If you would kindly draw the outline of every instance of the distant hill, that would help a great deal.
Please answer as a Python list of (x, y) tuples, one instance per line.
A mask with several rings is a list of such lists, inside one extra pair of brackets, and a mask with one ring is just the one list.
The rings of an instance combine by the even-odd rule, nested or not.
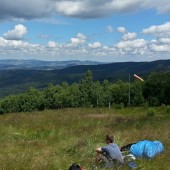
[(48, 70), (61, 69), (72, 66), (83, 65), (94, 65), (103, 64), (102, 62), (88, 61), (89, 60), (83, 61), (76, 60), (64, 61), (50, 61), (32, 60), (18, 60), (14, 59), (14, 60), (9, 59), (7, 60), (0, 60), (0, 70), (17, 70), (21, 69), (28, 70)]
[(64, 81), (67, 81), (68, 83), (79, 82), (82, 77), (87, 70), (91, 70), (93, 73), (94, 79), (102, 81), (102, 80), (107, 79), (111, 81), (115, 81), (119, 80), (128, 81), (128, 75), (130, 74), (134, 74), (134, 73), (138, 74), (144, 78), (150, 73), (154, 71), (163, 71), (170, 70), (170, 60), (157, 60), (159, 61), (147, 62), (125, 62), (105, 64), (93, 65), (85, 65), (71, 66), (63, 69), (49, 70), (30, 70), (26, 69), (6, 70), (1, 70), (0, 73), (0, 96), (6, 96), (6, 95), (18, 93), (23, 92), (31, 86), (33, 86), (37, 88), (46, 88), (49, 83), (58, 84)]

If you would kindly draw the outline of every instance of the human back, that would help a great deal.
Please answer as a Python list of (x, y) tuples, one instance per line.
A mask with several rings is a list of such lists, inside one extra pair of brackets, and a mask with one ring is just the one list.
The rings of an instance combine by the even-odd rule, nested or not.
[(125, 162), (123, 161), (123, 157), (121, 152), (117, 144), (115, 143), (109, 143), (108, 145), (101, 148), (102, 152), (104, 152), (108, 153), (111, 158), (111, 159), (116, 160), (121, 163)]

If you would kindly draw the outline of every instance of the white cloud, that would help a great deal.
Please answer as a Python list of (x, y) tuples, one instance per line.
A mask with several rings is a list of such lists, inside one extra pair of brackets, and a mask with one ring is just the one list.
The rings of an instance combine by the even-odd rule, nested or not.
[(18, 48), (20, 50), (25, 49), (23, 48), (27, 49), (26, 48), (28, 49), (28, 47), (30, 51), (32, 49), (30, 48), (40, 47), (40, 45), (38, 44), (30, 44), (27, 42), (25, 42), (21, 40), (9, 40), (5, 39), (2, 37), (0, 37), (0, 48), (4, 47), (4, 48), (8, 49), (9, 48), (13, 49)]
[(123, 35), (122, 38), (124, 40), (131, 40), (136, 38), (137, 34), (134, 32), (131, 33), (131, 32), (128, 33)]
[(14, 20), (18, 19), (21, 20), (25, 19), (28, 20), (37, 18), (38, 19), (45, 18), (51, 16), (58, 15), (63, 15), (71, 17), (82, 18), (97, 18), (111, 16), (112, 14), (119, 13), (130, 13), (135, 12), (140, 10), (153, 9), (157, 11), (159, 13), (170, 13), (170, 1), (168, 0), (75, 0), (35, 0), (24, 1), (22, 0), (15, 0), (15, 5), (13, 0), (0, 0), (0, 19), (1, 21), (10, 20)]
[(166, 45), (160, 45), (152, 44), (150, 47), (151, 50), (155, 52), (166, 52), (170, 51), (170, 46)]
[(113, 31), (113, 27), (109, 25), (106, 27), (106, 30), (107, 32), (112, 33)]
[(72, 38), (71, 38), (70, 42), (71, 40), (71, 45), (76, 46), (80, 45), (81, 44), (85, 43), (86, 39), (86, 36), (84, 34), (80, 33), (78, 33), (76, 37)]
[[(169, 45), (165, 43), (163, 44), (159, 41), (154, 40), (148, 41), (141, 39), (122, 40), (112, 46), (108, 46), (100, 43), (101, 42), (96, 42), (89, 44), (85, 43), (84, 45), (76, 42), (76, 46), (69, 42), (64, 44), (60, 44), (53, 41), (49, 41), (46, 46), (38, 44), (31, 44), (27, 42), (20, 40), (7, 40), (0, 36), (0, 46), (1, 56), (5, 54), (9, 57), (13, 55), (19, 57), (20, 55), (22, 59), (23, 56), (33, 56), (37, 59), (50, 60), (70, 60), (72, 59), (85, 60), (110, 61), (129, 61), (130, 57), (132, 61), (137, 61), (154, 59), (160, 59), (167, 58), (170, 53), (170, 43)], [(77, 34), (76, 38), (80, 38), (86, 37), (84, 34)]]
[(141, 7), (145, 9), (152, 8), (152, 9), (156, 9), (159, 14), (170, 13), (170, 1), (168, 0), (143, 0), (143, 3)]
[(76, 46), (80, 44), (82, 44), (86, 41), (83, 39), (81, 39), (77, 37), (78, 38), (71, 38), (71, 43)]
[(94, 42), (93, 44), (89, 44), (89, 48), (94, 48), (92, 49), (99, 48), (103, 45), (99, 42)]
[(97, 18), (107, 16), (112, 14), (115, 13), (123, 12), (126, 13), (138, 10), (140, 8), (143, 1), (141, 0), (126, 0), (121, 1), (115, 0), (92, 0), (94, 1), (88, 0), (79, 0), (75, 1), (71, 0), (62, 0), (64, 1), (60, 1), (56, 2), (56, 11), (63, 15), (81, 18)]
[(118, 43), (116, 45), (117, 48), (123, 48), (121, 49), (126, 48), (130, 48), (128, 47), (133, 48), (139, 48), (145, 46), (147, 42), (145, 41), (147, 40), (141, 39), (135, 39), (135, 40), (121, 41)]
[(169, 44), (170, 42), (170, 38), (161, 38), (160, 37), (159, 42), (165, 44)]
[[(50, 59), (58, 60), (58, 59), (62, 60), (77, 59), (81, 60), (85, 59), (101, 61), (128, 61), (131, 56), (131, 61), (138, 60), (138, 61), (143, 60), (150, 60), (149, 56), (150, 57), (155, 60), (158, 59), (169, 58), (170, 54), (170, 37), (162, 36), (168, 34), (168, 29), (166, 28), (167, 24), (166, 22), (165, 24), (159, 25), (154, 29), (150, 29), (152, 26), (144, 30), (148, 33), (156, 34), (156, 38), (152, 40), (146, 40), (142, 38), (138, 39), (136, 32), (128, 32), (123, 34), (119, 41), (111, 46), (98, 41), (89, 43), (88, 38), (85, 34), (81, 33), (77, 33), (77, 35), (66, 42), (62, 44), (58, 43), (59, 42), (50, 41), (45, 45), (36, 44), (32, 44), (26, 41), (23, 37), (27, 31), (20, 31), (25, 29), (18, 29), (23, 27), (17, 27), (18, 25), (13, 30), (6, 32), (11, 36), (16, 36), (12, 40), (3, 38), (5, 37), (0, 37), (0, 48), (1, 56), (5, 54), (8, 58), (11, 56), (20, 56), (22, 57), (29, 56), (40, 59), (47, 57), (46, 60), (52, 60)], [(16, 37), (20, 37), (20, 39), (16, 38)], [(18, 32), (15, 30), (20, 30)]]
[(15, 26), (13, 30), (9, 30), (7, 33), (3, 34), (3, 37), (8, 40), (21, 40), (26, 33), (27, 35), (27, 28), (24, 26), (20, 24), (19, 24)]
[(70, 1), (66, 0), (68, 1), (62, 1), (56, 2), (55, 6), (56, 12), (60, 13), (64, 15), (71, 16), (75, 16), (80, 14), (81, 13), (86, 11), (87, 9), (84, 8), (85, 3), (82, 1), (83, 2), (79, 1)]
[(147, 49), (147, 41), (143, 39), (132, 39), (134, 40), (121, 41), (116, 44), (115, 43), (115, 48), (117, 48), (120, 54), (126, 55), (127, 54), (139, 54), (141, 55), (145, 53)]
[(63, 15), (81, 18), (96, 18), (111, 15), (114, 13), (129, 13), (138, 11), (144, 9), (148, 9), (150, 8), (155, 9), (160, 13), (170, 13), (170, 4), (169, 0), (92, 0), (94, 1), (88, 0), (79, 0), (75, 1), (71, 0), (61, 0), (56, 2), (55, 7), (56, 11), (61, 14)]
[(151, 34), (155, 36), (161, 37), (165, 37), (170, 36), (170, 22), (167, 22), (161, 25), (155, 25), (148, 27), (150, 28), (143, 29), (143, 31), (141, 31), (145, 34)]
[(125, 33), (126, 32), (126, 28), (124, 27), (119, 27), (118, 26), (117, 31), (121, 33)]
[(58, 46), (58, 43), (51, 41), (48, 42), (48, 47), (53, 48), (54, 48)]
[(78, 33), (77, 36), (77, 38), (79, 38), (83, 40), (86, 40), (87, 38), (84, 34), (80, 33)]

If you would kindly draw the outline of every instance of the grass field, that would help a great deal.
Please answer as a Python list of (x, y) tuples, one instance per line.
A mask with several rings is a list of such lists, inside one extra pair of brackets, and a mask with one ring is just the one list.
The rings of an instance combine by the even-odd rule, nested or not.
[[(104, 145), (104, 138), (105, 134), (109, 134), (114, 135), (116, 143), (121, 146), (144, 139), (153, 140), (159, 140), (164, 144), (166, 151), (162, 154), (150, 160), (140, 159), (135, 162), (138, 164), (139, 169), (148, 170), (166, 170), (170, 169), (170, 107), (161, 107), (157, 108), (128, 108), (116, 110), (114, 109), (104, 109), (82, 108), (71, 109), (51, 110), (46, 110), (42, 112), (18, 113), (5, 114), (0, 116), (0, 169), (9, 170), (67, 170), (70, 165), (74, 162), (78, 163), (87, 170), (91, 170), (91, 166), (95, 157), (95, 148)], [(121, 169), (125, 170), (128, 169), (126, 166)]]

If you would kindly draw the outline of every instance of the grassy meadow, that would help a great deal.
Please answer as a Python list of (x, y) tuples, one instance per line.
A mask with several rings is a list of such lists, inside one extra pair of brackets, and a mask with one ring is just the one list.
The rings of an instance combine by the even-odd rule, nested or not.
[[(91, 170), (92, 163), (95, 157), (95, 148), (104, 145), (104, 135), (109, 134), (114, 135), (115, 141), (118, 145), (122, 146), (136, 141), (145, 139), (152, 140), (159, 140), (164, 144), (166, 151), (162, 154), (150, 160), (142, 159), (137, 160), (138, 169), (149, 170), (166, 170), (170, 169), (170, 107), (162, 107), (155, 108), (135, 108), (113, 109), (75, 108), (77, 109), (46, 110), (41, 112), (21, 113), (13, 113), (0, 115), (0, 170), (68, 170), (68, 167), (74, 162), (78, 163), (87, 170)], [(125, 165), (122, 169), (123, 170), (129, 169)]]

